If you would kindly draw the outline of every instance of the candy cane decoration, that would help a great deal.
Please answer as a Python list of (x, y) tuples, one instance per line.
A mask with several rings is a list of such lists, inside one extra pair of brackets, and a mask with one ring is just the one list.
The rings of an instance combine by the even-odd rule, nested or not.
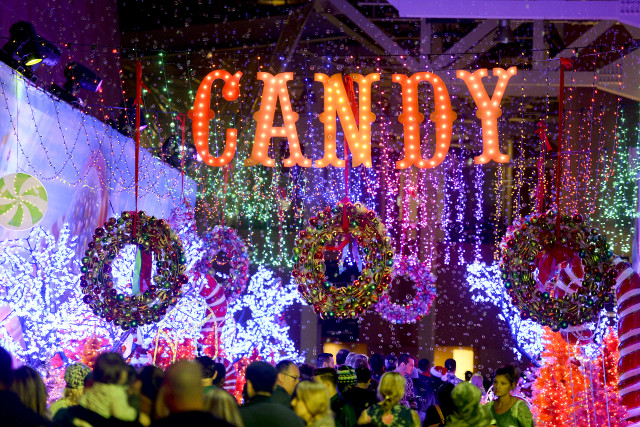
[(213, 360), (217, 363), (221, 363), (225, 366), (226, 372), (225, 381), (223, 387), (225, 390), (232, 394), (234, 394), (236, 387), (237, 373), (235, 364), (232, 364), (227, 358), (217, 357)]
[(206, 282), (199, 293), (205, 300), (207, 307), (207, 320), (202, 326), (201, 330), (203, 335), (212, 332), (216, 333), (218, 329), (224, 325), (225, 318), (227, 310), (227, 303), (223, 289), (213, 277), (207, 274), (206, 277)]
[(616, 287), (617, 304), (619, 320), (618, 324), (619, 346), (619, 392), (623, 404), (627, 409), (627, 420), (634, 423), (633, 426), (640, 426), (640, 277), (633, 269), (630, 264), (617, 257), (614, 260), (615, 268), (617, 272)]

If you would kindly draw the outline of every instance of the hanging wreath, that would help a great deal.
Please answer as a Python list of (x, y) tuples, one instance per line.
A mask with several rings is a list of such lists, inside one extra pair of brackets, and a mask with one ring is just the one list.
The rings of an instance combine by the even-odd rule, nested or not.
[[(530, 318), (544, 326), (549, 326), (555, 331), (595, 320), (605, 304), (613, 301), (612, 288), (615, 283), (616, 275), (612, 260), (613, 254), (609, 249), (605, 237), (599, 234), (598, 230), (587, 226), (580, 215), (570, 216), (562, 215), (560, 225), (560, 241), (556, 236), (556, 214), (554, 210), (546, 213), (532, 215), (516, 222), (509, 228), (500, 245), (501, 251), (500, 265), (505, 286), (515, 306), (520, 310), (522, 319)], [(558, 280), (565, 276), (582, 278), (579, 280), (572, 280), (567, 285), (566, 280)]]
[[(111, 218), (101, 227), (97, 228), (82, 261), (80, 286), (84, 295), (83, 301), (91, 307), (94, 313), (124, 330), (146, 324), (157, 322), (165, 315), (170, 305), (175, 305), (181, 295), (182, 286), (189, 282), (184, 272), (186, 263), (181, 242), (166, 221), (138, 211), (136, 223), (136, 231), (134, 236), (134, 220), (136, 212), (125, 212), (117, 219)], [(112, 270), (112, 263), (122, 248), (129, 244), (136, 245), (151, 261), (151, 254), (156, 261), (155, 275), (145, 290), (141, 285), (141, 293), (133, 295), (125, 295), (116, 291)]]
[[(205, 252), (199, 263), (197, 264), (196, 269), (200, 274), (207, 274), (215, 278), (218, 283), (222, 286), (226, 298), (229, 303), (236, 299), (246, 288), (249, 277), (249, 264), (250, 262), (248, 252), (245, 242), (240, 238), (235, 230), (229, 227), (223, 226), (216, 226), (202, 237), (205, 244)], [(224, 264), (228, 262), (229, 266), (229, 270), (228, 274), (222, 276), (224, 280), (220, 278), (221, 274), (215, 270), (215, 264)]]
[(435, 283), (436, 277), (430, 273), (426, 265), (412, 258), (397, 256), (394, 262), (394, 267), (393, 274), (394, 278), (406, 277), (410, 280), (414, 291), (413, 297), (405, 304), (392, 303), (389, 294), (393, 284), (380, 298), (375, 308), (382, 318), (392, 323), (400, 324), (415, 323), (423, 316), (427, 315), (434, 300), (436, 295)]
[[(294, 258), (295, 266), (292, 274), (298, 285), (298, 290), (306, 301), (314, 307), (314, 311), (322, 317), (354, 318), (358, 316), (378, 301), (379, 296), (386, 290), (391, 281), (394, 254), (384, 226), (374, 212), (359, 204), (353, 204), (347, 201), (332, 208), (327, 207), (315, 217), (310, 218), (308, 228), (300, 232), (294, 250)], [(351, 285), (344, 287), (334, 287), (326, 278), (325, 273), (326, 267), (324, 262), (325, 250), (342, 250), (348, 243), (355, 243), (364, 255), (364, 264), (360, 275)], [(326, 246), (338, 242), (337, 246)]]

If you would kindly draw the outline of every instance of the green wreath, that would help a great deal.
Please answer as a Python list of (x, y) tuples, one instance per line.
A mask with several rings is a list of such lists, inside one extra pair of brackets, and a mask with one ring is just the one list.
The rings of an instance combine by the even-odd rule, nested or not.
[[(546, 213), (532, 215), (517, 221), (509, 228), (500, 245), (501, 253), (500, 266), (505, 287), (514, 305), (519, 309), (522, 319), (531, 319), (556, 331), (595, 320), (605, 304), (613, 301), (612, 289), (615, 284), (616, 274), (613, 265), (613, 254), (609, 248), (605, 237), (599, 234), (598, 230), (585, 224), (581, 215), (562, 215), (560, 223), (560, 241), (556, 236), (556, 214), (554, 210)], [(572, 264), (577, 264), (583, 278), (573, 289), (569, 289), (558, 280), (560, 272)]]
[[(177, 303), (183, 285), (189, 282), (184, 272), (186, 260), (181, 242), (166, 221), (148, 215), (143, 212), (124, 212), (118, 219), (110, 218), (103, 226), (96, 229), (93, 240), (88, 244), (88, 248), (82, 261), (80, 286), (84, 295), (83, 301), (90, 306), (94, 313), (124, 330), (146, 324), (157, 322), (166, 314), (168, 307)], [(115, 290), (112, 272), (112, 263), (119, 251), (127, 244), (137, 245), (141, 250), (152, 254), (156, 262), (155, 274), (148, 289), (137, 295), (125, 295)]]
[[(323, 318), (356, 318), (378, 301), (379, 296), (386, 290), (391, 282), (394, 253), (384, 225), (374, 212), (359, 204), (341, 203), (332, 208), (328, 207), (318, 213), (317, 217), (310, 218), (308, 228), (300, 232), (294, 250), (294, 258), (295, 266), (292, 274), (298, 286), (298, 290), (305, 300), (314, 307), (314, 311)], [(364, 264), (360, 275), (349, 287), (335, 287), (326, 279), (325, 272), (324, 254), (326, 250), (340, 250), (350, 242), (355, 242), (364, 255)]]

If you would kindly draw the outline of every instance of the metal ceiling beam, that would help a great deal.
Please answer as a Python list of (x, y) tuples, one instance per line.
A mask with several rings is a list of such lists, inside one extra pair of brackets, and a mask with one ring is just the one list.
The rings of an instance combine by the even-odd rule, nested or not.
[(300, 38), (311, 13), (313, 10), (313, 3), (295, 10), (290, 14), (273, 51), (270, 64), (272, 69), (276, 69), (281, 70), (286, 68), (298, 45)]
[(355, 31), (348, 25), (343, 22), (331, 13), (323, 12), (318, 12), (321, 16), (345, 34), (350, 37), (375, 54), (380, 55), (384, 55), (384, 50), (375, 44), (370, 41), (365, 37)]
[(322, 0), (317, 3), (324, 2), (336, 11), (344, 15), (373, 40), (381, 46), (389, 55), (397, 57), (410, 71), (415, 72), (424, 70), (424, 65), (418, 60), (413, 58), (390, 37), (373, 23), (356, 8), (350, 4), (347, 0)]
[(558, 54), (558, 55), (553, 59), (563, 57), (565, 58), (575, 56), (574, 49), (579, 48), (586, 47), (590, 45), (614, 25), (617, 23), (614, 21), (599, 21)]
[(548, 60), (548, 56), (546, 44), (544, 40), (544, 36), (545, 30), (544, 21), (540, 20), (535, 20), (537, 21), (533, 21), (533, 35), (532, 58), (532, 68), (535, 70), (541, 70), (545, 68), (545, 61)]
[(489, 20), (481, 23), (468, 34), (458, 41), (452, 47), (432, 61), (433, 68), (434, 70), (443, 69), (456, 60), (456, 55), (464, 54), (465, 53), (477, 44), (498, 27), (498, 21), (494, 20)]

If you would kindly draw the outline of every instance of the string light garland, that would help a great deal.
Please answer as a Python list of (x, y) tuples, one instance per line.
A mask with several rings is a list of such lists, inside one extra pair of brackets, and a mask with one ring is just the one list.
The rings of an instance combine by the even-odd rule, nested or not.
[[(501, 253), (500, 266), (505, 287), (514, 305), (518, 307), (523, 318), (530, 318), (544, 326), (549, 326), (555, 331), (595, 320), (599, 311), (608, 303), (613, 301), (612, 288), (615, 283), (616, 274), (612, 264), (613, 255), (608, 246), (604, 237), (585, 223), (580, 215), (562, 215), (561, 220), (560, 239), (556, 240), (556, 214), (553, 210), (529, 216), (517, 221), (509, 228), (500, 245)], [(584, 275), (582, 282), (576, 290), (564, 285), (559, 286), (555, 279), (560, 268), (565, 268), (569, 263), (583, 269)], [(534, 275), (537, 266), (541, 270)]]
[(408, 302), (399, 304), (392, 302), (389, 294), (393, 286), (393, 282), (386, 292), (382, 294), (378, 302), (375, 306), (376, 311), (381, 317), (390, 322), (400, 324), (415, 323), (428, 314), (431, 306), (436, 296), (436, 290), (435, 286), (436, 277), (429, 270), (426, 264), (405, 256), (403, 257), (395, 256), (393, 274), (394, 278), (407, 277), (410, 281), (415, 294)]
[[(110, 218), (102, 227), (96, 228), (93, 241), (89, 243), (88, 248), (82, 261), (80, 285), (85, 295), (83, 301), (90, 306), (94, 313), (124, 330), (159, 321), (166, 313), (169, 305), (175, 305), (181, 295), (182, 286), (188, 282), (188, 277), (184, 273), (186, 261), (181, 243), (166, 221), (150, 216), (143, 212), (125, 212), (118, 219)], [(125, 295), (114, 288), (111, 264), (120, 250), (127, 244), (137, 245), (141, 251), (152, 253), (156, 260), (153, 284), (147, 284), (149, 288), (136, 295)]]
[[(314, 307), (314, 311), (322, 317), (354, 318), (359, 316), (378, 300), (380, 295), (387, 289), (391, 281), (394, 253), (384, 226), (374, 212), (357, 203), (353, 204), (347, 201), (319, 212), (316, 217), (310, 217), (308, 229), (300, 231), (294, 252), (295, 267), (292, 273), (294, 279), (298, 285), (298, 290), (305, 300)], [(352, 239), (364, 254), (364, 265), (360, 275), (350, 286), (337, 288), (327, 281), (325, 274), (324, 254), (327, 245), (337, 240), (341, 242), (341, 249)]]

